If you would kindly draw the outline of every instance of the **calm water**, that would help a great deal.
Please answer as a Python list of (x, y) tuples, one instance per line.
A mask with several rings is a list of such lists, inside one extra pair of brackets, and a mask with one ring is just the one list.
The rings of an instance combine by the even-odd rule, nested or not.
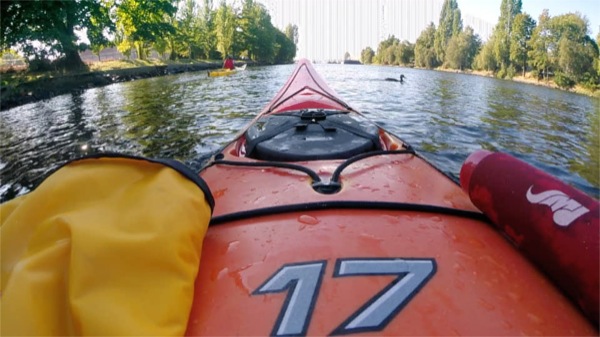
[[(443, 170), (457, 177), (464, 159), (472, 152), (480, 148), (507, 152), (551, 174), (597, 198), (600, 193), (600, 101), (596, 99), (546, 88), (475, 76), (412, 69), (371, 66), (331, 65), (315, 65), (318, 72), (344, 100), (411, 144), (427, 158)], [(140, 80), (87, 90), (79, 94), (66, 95), (0, 112), (0, 198), (4, 201), (29, 191), (51, 170), (67, 160), (83, 155), (103, 151), (114, 151), (151, 157), (176, 158), (198, 169), (202, 159), (226, 143), (264, 107), (291, 74), (293, 65), (249, 69), (230, 77), (210, 78), (203, 72)], [(407, 78), (404, 84), (384, 81), (384, 77), (398, 77), (402, 72)]]

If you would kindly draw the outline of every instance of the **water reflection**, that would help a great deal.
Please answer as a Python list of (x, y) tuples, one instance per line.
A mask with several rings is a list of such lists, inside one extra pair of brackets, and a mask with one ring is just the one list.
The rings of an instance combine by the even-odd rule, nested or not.
[[(413, 69), (370, 66), (314, 65), (330, 86), (348, 103), (409, 142), (429, 160), (446, 172), (456, 177), (465, 158), (472, 152), (480, 148), (508, 152), (596, 197), (600, 194), (600, 177), (600, 105), (599, 100), (546, 88), (475, 76)], [(284, 83), (293, 69), (291, 65), (259, 68), (252, 68), (229, 77), (208, 78), (204, 72), (183, 74), (110, 85), (0, 112), (0, 200), (8, 200), (33, 188), (51, 170), (67, 160), (89, 153), (108, 151), (148, 156), (179, 159), (198, 170), (202, 159), (228, 142), (262, 109)], [(407, 77), (404, 83), (385, 82), (384, 77), (398, 77), (401, 72)]]
[(573, 172), (577, 173), (592, 184), (594, 186), (600, 186), (600, 101), (596, 100), (594, 102), (594, 109), (588, 113), (586, 118), (588, 129), (585, 133), (585, 141), (581, 144), (585, 144), (585, 146), (578, 146), (577, 156), (569, 160), (569, 169)]
[(14, 114), (3, 114), (0, 134), (2, 166), (0, 173), (2, 180), (2, 199), (9, 199), (17, 195), (26, 193), (53, 169), (66, 161), (89, 153), (88, 143), (92, 138), (94, 131), (88, 124), (88, 117), (83, 109), (86, 104), (83, 92), (62, 96), (54, 100), (53, 105), (46, 102), (33, 103), (25, 107), (10, 110)]
[(526, 140), (532, 127), (529, 123), (531, 119), (527, 112), (521, 108), (525, 101), (521, 93), (518, 89), (501, 81), (497, 86), (489, 87), (486, 93), (486, 104), (484, 112), (480, 117), (481, 124), (486, 135), (480, 142), (483, 149), (493, 151), (497, 151), (501, 149), (508, 149), (508, 152), (515, 154), (533, 153), (535, 151)]
[[(91, 140), (93, 136), (94, 130), (88, 127), (84, 109), (85, 102), (82, 93), (74, 93), (71, 97), (71, 105), (70, 112), (68, 115), (67, 125), (71, 125), (70, 131), (66, 132), (72, 134), (68, 138), (76, 150), (77, 149), (84, 153), (90, 149), (88, 144)], [(70, 159), (71, 155), (67, 153), (66, 157)]]
[(138, 143), (141, 152), (145, 157), (160, 158), (171, 158), (180, 159), (189, 157), (195, 146), (200, 141), (200, 136), (188, 128), (193, 125), (194, 117), (190, 112), (182, 109), (182, 103), (179, 99), (178, 86), (172, 85), (173, 77), (168, 77), (139, 82), (128, 87), (124, 94), (127, 102), (124, 108), (127, 112), (122, 119), (127, 128), (126, 135), (132, 144)]
[(95, 143), (97, 143), (98, 151), (111, 152), (117, 152), (118, 149), (127, 148), (119, 145), (128, 142), (123, 133), (122, 113), (114, 109), (110, 103), (111, 99), (110, 87), (101, 87), (93, 91), (93, 107), (89, 107), (96, 110), (94, 115), (98, 118), (97, 122), (98, 126)]

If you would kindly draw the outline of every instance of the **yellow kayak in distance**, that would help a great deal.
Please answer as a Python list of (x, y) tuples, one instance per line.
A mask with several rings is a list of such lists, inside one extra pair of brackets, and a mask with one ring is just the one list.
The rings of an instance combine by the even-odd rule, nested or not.
[(234, 67), (236, 68), (232, 70), (230, 69), (220, 69), (216, 70), (208, 71), (208, 76), (211, 77), (216, 77), (233, 75), (239, 71), (241, 71), (245, 70), (247, 65), (245, 64), (240, 67)]

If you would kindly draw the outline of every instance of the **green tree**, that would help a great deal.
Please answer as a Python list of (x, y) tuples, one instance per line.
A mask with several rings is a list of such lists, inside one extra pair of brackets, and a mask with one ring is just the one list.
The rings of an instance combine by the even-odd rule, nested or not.
[(390, 65), (398, 64), (397, 59), (396, 61), (397, 56), (397, 52), (398, 42), (394, 42), (394, 44), (387, 47), (381, 50), (381, 52), (376, 55), (376, 59), (377, 59), (379, 64)]
[(379, 56), (378, 54), (378, 57), (380, 64), (389, 65), (393, 65), (397, 64), (396, 58), (397, 56), (396, 49), (397, 45), (392, 45), (383, 50)]
[(171, 0), (172, 3), (176, 10), (170, 15), (164, 15), (165, 22), (166, 22), (173, 27), (173, 31), (164, 35), (152, 42), (150, 47), (162, 55), (169, 51), (170, 51), (169, 60), (175, 60), (185, 56), (186, 52), (184, 44), (184, 33), (185, 29), (183, 20), (189, 20), (190, 17), (178, 20), (178, 16), (183, 16), (188, 13), (185, 13), (188, 8), (187, 0), (180, 9), (180, 0)]
[(527, 67), (528, 55), (531, 49), (529, 43), (533, 33), (536, 23), (527, 13), (521, 13), (516, 15), (512, 25), (512, 33), (510, 41), (510, 60), (513, 64), (517, 64), (522, 70), (522, 75), (525, 76), (525, 72)]
[(409, 41), (404, 40), (400, 44), (396, 46), (396, 62), (401, 65), (405, 65), (414, 64), (415, 54), (415, 45), (410, 43)]
[(79, 51), (87, 46), (79, 43), (75, 31), (87, 30), (87, 36), (92, 45), (107, 44), (106, 34), (113, 27), (108, 14), (111, 6), (109, 1), (89, 0), (57, 0), (53, 1), (31, 0), (3, 0), (0, 9), (0, 48), (5, 49), (12, 47), (17, 47), (28, 57), (40, 60), (52, 55), (60, 57), (62, 61), (57, 64), (65, 70), (73, 70), (86, 68), (79, 55)]
[(94, 8), (89, 17), (89, 24), (86, 31), (87, 36), (90, 43), (89, 47), (93, 53), (97, 55), (100, 62), (100, 53), (103, 49), (114, 46), (114, 42), (108, 36), (115, 33), (115, 25), (109, 14), (114, 11), (115, 7), (114, 0), (100, 0), (100, 6)]
[[(102, 61), (101, 60), (100, 54), (102, 50), (109, 47), (114, 46), (114, 42), (109, 40), (105, 37), (101, 38), (103, 39), (93, 39), (94, 43), (90, 43), (90, 48), (91, 52), (97, 56), (98, 56), (98, 61)], [(92, 41), (91, 39), (90, 42)]]
[(175, 4), (178, 9), (177, 13), (171, 17), (171, 22), (176, 31), (175, 34), (172, 34), (167, 37), (168, 44), (171, 51), (170, 59), (173, 60), (179, 57), (193, 58), (197, 43), (197, 37), (199, 36), (198, 13), (198, 5), (195, 0), (186, 0), (181, 7), (177, 1)]
[(587, 35), (589, 23), (579, 14), (570, 13), (551, 18), (550, 24), (554, 39), (558, 40), (556, 56), (556, 64), (562, 75), (576, 82), (588, 81), (596, 78), (593, 63), (598, 56), (598, 46), (591, 37)]
[[(246, 50), (249, 57), (255, 61), (271, 63), (274, 62), (274, 58), (278, 54), (276, 40), (282, 38), (278, 36), (280, 31), (274, 27), (271, 22), (271, 18), (266, 9), (262, 4), (257, 3), (252, 0), (244, 0), (242, 8), (240, 21), (241, 39), (241, 49)], [(293, 27), (290, 33), (293, 34)]]
[(481, 42), (478, 36), (469, 25), (465, 30), (458, 35), (451, 38), (448, 45), (445, 62), (447, 66), (453, 69), (458, 69), (462, 70), (466, 68), (471, 68), (475, 57), (477, 54), (481, 46)]
[[(594, 67), (596, 70), (597, 77), (600, 78), (600, 56), (594, 60)], [(600, 32), (599, 32), (596, 37), (596, 47), (597, 45), (600, 49)]]
[(482, 41), (478, 34), (475, 34), (473, 29), (471, 27), (467, 27), (463, 33), (468, 43), (468, 50), (466, 63), (468, 67), (473, 68), (473, 64), (475, 63), (475, 58), (481, 49), (482, 47)]
[(560, 38), (564, 37), (573, 41), (582, 41), (587, 35), (589, 28), (589, 23), (580, 13), (570, 13), (552, 17), (550, 20), (550, 28), (553, 34), (554, 42), (560, 41)]
[(271, 63), (274, 61), (273, 57), (277, 52), (273, 47), (277, 30), (271, 23), (271, 18), (266, 9), (262, 4), (255, 4), (252, 13), (253, 26), (252, 25), (255, 38), (254, 43), (248, 46), (249, 54), (254, 56), (255, 61)]
[(286, 34), (282, 32), (275, 28), (276, 54), (274, 60), (274, 62), (279, 64), (284, 63), (291, 63), (296, 55), (296, 44)]
[(175, 34), (175, 29), (169, 20), (176, 12), (177, 8), (173, 4), (172, 0), (122, 0), (116, 11), (117, 21), (117, 28), (120, 32), (123, 38), (118, 47), (121, 52), (135, 48), (139, 59), (144, 60), (147, 58), (147, 53), (154, 43), (166, 38), (170, 35)]
[(484, 44), (475, 58), (474, 63), (474, 68), (480, 70), (490, 71), (495, 72), (497, 69), (497, 65), (494, 50), (495, 41), (491, 39), (486, 43)]
[(462, 23), (461, 14), (456, 0), (445, 0), (442, 9), (440, 16), (438, 28), (435, 32), (435, 39), (434, 45), (437, 59), (440, 64), (444, 62), (446, 49), (451, 38), (459, 35), (462, 30)]
[(548, 81), (550, 71), (556, 74), (554, 79), (557, 84), (564, 87), (569, 87), (578, 82), (595, 86), (598, 80), (597, 72), (594, 68), (594, 61), (598, 56), (598, 46), (592, 38), (587, 35), (589, 22), (579, 13), (569, 13), (554, 17), (550, 17), (547, 11), (544, 11), (540, 17), (538, 26), (534, 29), (530, 43), (531, 50), (528, 54), (530, 58), (530, 65), (538, 72), (538, 76), (542, 73)]
[(216, 40), (216, 48), (221, 54), (223, 58), (233, 52), (234, 36), (237, 27), (235, 10), (223, 0), (220, 4), (215, 14), (215, 24), (214, 28)]
[(241, 14), (238, 22), (240, 34), (238, 34), (240, 49), (251, 59), (255, 58), (253, 57), (251, 49), (254, 50), (251, 46), (257, 44), (259, 36), (258, 38), (257, 18), (255, 18), (255, 5), (254, 0), (244, 0), (242, 4)]
[(361, 51), (361, 62), (364, 64), (369, 64), (373, 63), (373, 59), (375, 55), (375, 53), (371, 47), (367, 47)]
[(511, 65), (510, 60), (510, 47), (512, 27), (516, 16), (521, 12), (522, 4), (522, 0), (502, 0), (498, 22), (494, 29), (493, 36), (493, 40), (495, 41), (494, 50), (496, 61), (500, 68), (499, 76), (502, 77), (506, 74), (508, 69)]
[(393, 46), (397, 45), (400, 43), (399, 39), (392, 35), (387, 38), (379, 43), (375, 57), (375, 62), (381, 64), (394, 64)]
[(197, 19), (198, 31), (198, 35), (196, 36), (197, 42), (198, 52), (203, 55), (206, 59), (210, 59), (212, 55), (216, 53), (216, 42), (214, 24), (214, 11), (212, 10), (213, 2), (212, 0), (204, 0), (199, 11), (199, 15)]
[(175, 57), (183, 57), (192, 59), (196, 59), (206, 55), (205, 49), (210, 49), (210, 46), (206, 46), (205, 34), (210, 34), (205, 23), (205, 14), (200, 3), (195, 0), (185, 0), (182, 6), (178, 6), (179, 9), (177, 15), (173, 17), (174, 25), (176, 29), (176, 34), (168, 37), (171, 51), (171, 60)]
[(528, 52), (529, 64), (537, 73), (538, 77), (543, 76), (548, 80), (548, 75), (551, 64), (549, 50), (551, 43), (551, 37), (550, 20), (551, 18), (547, 9), (545, 9), (539, 17), (538, 24), (534, 29), (529, 44), (530, 51)]
[(438, 66), (439, 64), (436, 53), (434, 44), (435, 44), (436, 29), (433, 23), (429, 23), (431, 24), (424, 30), (421, 33), (415, 44), (415, 62), (416, 66), (423, 67), (430, 69)]
[(290, 40), (297, 46), (298, 42), (299, 35), (298, 30), (298, 26), (296, 25), (288, 24), (285, 29), (285, 33), (286, 37)]

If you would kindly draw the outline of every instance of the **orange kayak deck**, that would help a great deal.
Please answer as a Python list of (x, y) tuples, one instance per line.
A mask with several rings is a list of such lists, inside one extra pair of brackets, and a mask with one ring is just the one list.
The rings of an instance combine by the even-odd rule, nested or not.
[[(259, 335), (309, 335), (350, 334), (356, 332), (391, 336), (436, 335), (597, 335), (596, 331), (581, 314), (554, 286), (495, 231), (481, 222), (456, 217), (408, 212), (372, 210), (327, 210), (279, 214), (219, 225), (210, 228), (204, 242), (203, 253), (187, 334), (208, 336)], [(383, 262), (396, 263), (400, 269), (384, 270), (392, 274), (372, 273), (367, 270), (339, 276), (341, 264), (348, 261), (362, 264)], [(399, 295), (399, 302), (390, 304), (374, 317), (382, 322), (360, 326), (360, 320), (352, 329), (350, 319), (376, 311), (368, 305)], [(298, 283), (311, 281), (310, 274), (294, 273), (293, 267), (310, 268), (318, 275), (317, 285), (307, 289), (299, 289)], [(432, 268), (423, 275), (414, 275), (408, 271), (418, 262), (428, 264)], [(390, 290), (404, 277), (422, 277), (414, 282), (414, 288), (403, 286)], [(308, 312), (300, 312), (295, 295), (310, 303)], [(284, 278), (285, 284), (267, 285), (277, 277)], [(286, 315), (299, 323), (283, 322)]]
[[(335, 194), (321, 194), (314, 191), (306, 174), (282, 168), (214, 165), (200, 172), (213, 192), (216, 204), (214, 219), (233, 213), (305, 204), (333, 204), (330, 208), (322, 210), (298, 207), (291, 210), (251, 215), (211, 226), (204, 242), (202, 259), (187, 335), (319, 335), (364, 333), (393, 336), (410, 335), (596, 335), (596, 331), (568, 299), (490, 225), (473, 218), (399, 208), (371, 209), (373, 203), (429, 205), (475, 212), (476, 208), (457, 185), (419, 157), (409, 153), (369, 157), (348, 166), (341, 174), (342, 190)], [(342, 160), (295, 163), (311, 168), (326, 180)], [(227, 155), (225, 159), (251, 162), (255, 160)], [(344, 207), (343, 202), (354, 202), (355, 209)], [(230, 153), (235, 145), (231, 145), (223, 153)], [(309, 284), (308, 288), (300, 288), (300, 284)]]

